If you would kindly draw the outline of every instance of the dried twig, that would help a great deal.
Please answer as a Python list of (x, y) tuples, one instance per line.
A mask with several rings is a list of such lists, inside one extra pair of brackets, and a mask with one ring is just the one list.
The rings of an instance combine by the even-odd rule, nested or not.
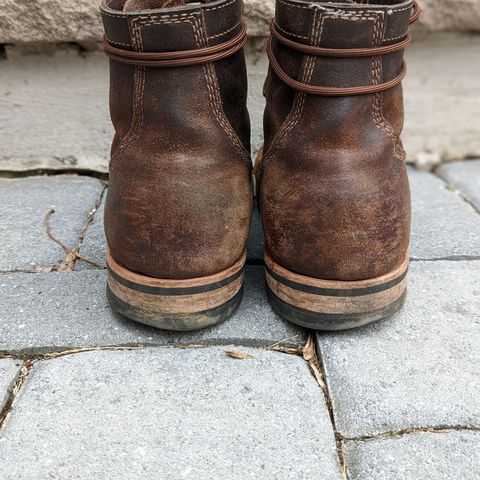
[(248, 359), (252, 359), (255, 357), (254, 356), (244, 353), (239, 352), (232, 350), (225, 350), (225, 353), (232, 358), (240, 360)]
[(48, 210), (44, 220), (45, 229), (48, 236), (52, 241), (56, 243), (67, 253), (67, 257), (64, 262), (65, 264), (70, 265), (74, 264), (75, 259), (79, 259), (88, 263), (98, 268), (104, 269), (105, 265), (100, 264), (93, 260), (87, 258), (83, 256), (76, 251), (71, 249), (61, 241), (55, 237), (52, 231), (50, 223), (50, 216), (56, 211), (52, 208)]
[(281, 340), (276, 342), (268, 347), (268, 349), (274, 349), (284, 343), (290, 340), (292, 340), (299, 337), (298, 333), (297, 335), (292, 336)]
[(315, 347), (312, 335), (309, 336), (305, 345), (302, 349), (302, 353), (304, 360), (308, 362), (310, 368), (317, 381), (323, 390), (326, 391), (326, 386), (316, 354)]

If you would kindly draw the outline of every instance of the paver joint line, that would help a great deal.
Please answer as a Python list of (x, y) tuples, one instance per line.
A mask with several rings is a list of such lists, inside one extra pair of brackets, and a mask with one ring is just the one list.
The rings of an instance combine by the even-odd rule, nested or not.
[[(432, 172), (436, 177), (442, 180), (445, 184), (445, 188), (448, 190), (456, 192), (464, 202), (468, 204), (476, 213), (480, 214), (480, 209), (476, 206), (474, 202), (472, 202), (468, 196), (455, 185), (453, 185), (447, 182), (442, 176), (437, 173), (437, 169), (434, 169)], [(450, 186), (453, 186), (453, 189), (450, 188)]]
[[(178, 349), (182, 350), (210, 348), (216, 346), (222, 346), (222, 344), (203, 343), (205, 344), (180, 344), (176, 345), (162, 344), (157, 344), (111, 345), (71, 348), (64, 350), (36, 353), (14, 354), (10, 352), (0, 351), (0, 359), (6, 358), (17, 359), (34, 362), (37, 361), (43, 361), (60, 358), (65, 356), (98, 351), (130, 351), (148, 349)], [(259, 346), (239, 345), (233, 343), (237, 346), (256, 348), (262, 350), (298, 356), (302, 356), (305, 347), (301, 346), (292, 346), (282, 343), (288, 340), (295, 337), (291, 337), (280, 341), (266, 347)]]
[(480, 260), (480, 256), (464, 256), (460, 255), (458, 256), (452, 256), (433, 258), (410, 258), (411, 263), (412, 262), (433, 262), (450, 261), (454, 262), (471, 261), (478, 261)]
[(6, 419), (11, 410), (13, 402), (20, 392), (23, 385), (33, 366), (36, 361), (28, 359), (24, 360), (23, 364), (17, 376), (14, 381), (11, 389), (8, 393), (8, 397), (3, 408), (0, 412), (0, 430), (1, 430)]
[(400, 431), (384, 432), (375, 435), (354, 437), (344, 437), (340, 434), (339, 434), (343, 441), (368, 441), (386, 438), (399, 437), (419, 433), (432, 433), (445, 434), (453, 431), (464, 432), (480, 432), (480, 428), (476, 427), (463, 426), (459, 425), (439, 425), (441, 426), (424, 427), (420, 427), (401, 430)]
[(79, 253), (81, 247), (84, 239), (90, 227), (94, 220), (95, 215), (101, 204), (107, 188), (106, 182), (100, 182), (104, 185), (99, 196), (91, 207), (88, 212), (86, 221), (80, 232), (78, 244), (73, 250), (60, 240), (56, 238), (52, 231), (50, 223), (50, 216), (56, 211), (51, 208), (47, 211), (44, 221), (44, 224), (47, 235), (51, 240), (59, 245), (67, 254), (67, 255), (60, 265), (55, 269), (58, 271), (73, 271), (76, 263), (79, 260), (85, 261), (95, 267), (102, 269), (107, 267), (98, 263), (90, 259), (83, 256)]
[[(344, 439), (343, 438), (337, 429), (336, 424), (332, 400), (330, 394), (326, 372), (320, 346), (317, 342), (313, 340), (313, 334), (308, 337), (312, 342), (312, 346), (314, 354), (313, 361), (316, 369), (318, 370), (322, 380), (318, 382), (323, 392), (335, 438), (337, 453), (340, 465), (341, 473), (344, 480), (349, 480), (348, 468), (344, 451), (343, 444)], [(318, 379), (318, 378), (317, 375), (314, 376)]]
[(0, 170), (0, 178), (11, 179), (21, 179), (40, 176), (45, 177), (55, 177), (69, 175), (73, 175), (81, 177), (86, 177), (99, 180), (107, 185), (109, 178), (109, 174), (87, 169), (71, 169), (53, 170), (48, 168), (46, 169), (35, 169), (20, 171)]

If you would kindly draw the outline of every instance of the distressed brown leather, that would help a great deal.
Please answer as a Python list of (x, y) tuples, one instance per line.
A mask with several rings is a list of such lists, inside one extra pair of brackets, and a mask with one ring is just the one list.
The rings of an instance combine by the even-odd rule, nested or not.
[[(264, 118), (265, 144), (262, 163), (257, 169), (260, 203), (266, 239), (266, 248), (275, 261), (291, 271), (311, 277), (332, 280), (360, 280), (378, 277), (392, 271), (402, 263), (408, 250), (410, 230), (410, 199), (404, 151), (399, 137), (403, 126), (403, 101), (401, 84), (379, 93), (347, 96), (313, 95), (294, 90), (281, 81), (270, 68), (265, 87), (267, 105)], [(296, 0), (277, 0), (275, 22), (278, 31), (286, 38), (302, 44), (328, 48), (370, 48), (393, 44), (406, 38), (412, 9), (412, 1), (383, 0), (378, 6), (375, 2), (311, 2)], [(273, 39), (273, 52), (282, 69), (293, 79), (307, 84), (328, 87), (352, 87), (372, 85), (388, 82), (398, 76), (402, 68), (403, 50), (382, 56), (350, 58), (338, 58), (304, 55)]]
[[(105, 228), (109, 249), (113, 258), (131, 271), (162, 279), (187, 279), (215, 274), (232, 266), (244, 253), (251, 217), (252, 204), (250, 146), (250, 127), (246, 105), (247, 81), (243, 49), (233, 55), (215, 63), (169, 68), (134, 66), (111, 61), (110, 108), (115, 131), (111, 152), (110, 177), (105, 216)], [(222, 0), (182, 6), (159, 10), (139, 11), (123, 10), (124, 0), (108, 0), (101, 5), (107, 43), (117, 48), (140, 52), (167, 52), (199, 49), (227, 42), (242, 30), (242, 0)]]

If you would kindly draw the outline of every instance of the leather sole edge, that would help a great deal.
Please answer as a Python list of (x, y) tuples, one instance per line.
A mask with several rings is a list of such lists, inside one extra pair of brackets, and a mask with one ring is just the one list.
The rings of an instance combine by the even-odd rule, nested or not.
[(145, 276), (128, 270), (113, 259), (111, 255), (107, 255), (108, 274), (107, 281), (107, 297), (113, 310), (134, 321), (165, 330), (180, 331), (189, 331), (203, 329), (219, 323), (232, 315), (239, 305), (243, 294), (245, 255), (229, 269), (214, 275), (192, 279), (181, 280), (159, 279)]
[(277, 264), (266, 253), (266, 282), (268, 298), (275, 311), (284, 318), (293, 323), (316, 330), (323, 330), (330, 331), (351, 329), (390, 317), (401, 309), (405, 301), (407, 284), (408, 258), (396, 269), (381, 277), (360, 281), (340, 281), (324, 280), (303, 276), (289, 271)]

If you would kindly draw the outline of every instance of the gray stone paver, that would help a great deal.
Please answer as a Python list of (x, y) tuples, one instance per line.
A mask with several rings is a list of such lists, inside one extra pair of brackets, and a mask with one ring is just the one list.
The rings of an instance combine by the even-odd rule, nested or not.
[(450, 431), (439, 433), (418, 433), (410, 434), (399, 437), (377, 439), (364, 442), (348, 442), (345, 449), (349, 475), (350, 480), (455, 480), (480, 480), (480, 432), (468, 432)]
[(453, 187), (459, 189), (480, 211), (480, 159), (453, 163), (444, 165), (437, 169), (436, 173)]
[[(106, 195), (105, 194), (103, 200), (86, 234), (80, 250), (81, 255), (96, 262), (101, 265), (105, 264), (105, 257), (107, 248), (103, 224)], [(258, 209), (255, 205), (250, 233), (247, 246), (248, 262), (259, 262), (263, 260), (264, 241), (263, 232), (260, 216)], [(97, 268), (88, 263), (80, 260), (75, 264), (75, 270), (79, 271)]]
[(306, 341), (304, 330), (280, 319), (269, 307), (264, 289), (263, 267), (258, 266), (248, 267), (244, 297), (239, 309), (231, 318), (219, 325), (202, 331), (187, 333), (165, 332), (136, 323), (117, 315), (113, 315), (106, 299), (105, 290), (106, 272), (102, 270), (63, 273), (31, 274), (13, 274), (0, 277), (0, 286), (3, 298), (0, 314), (0, 351), (19, 352), (37, 352), (103, 345), (153, 344), (158, 345), (189, 344), (221, 344), (232, 343), (255, 346), (269, 346), (279, 341), (285, 344), (302, 344)]
[(35, 365), (0, 434), (0, 479), (11, 480), (64, 478), (139, 479), (177, 478), (210, 479), (222, 478), (235, 479), (256, 478), (292, 479), (323, 478), (341, 480), (334, 438), (322, 392), (302, 359), (295, 356), (244, 348), (240, 351), (252, 355), (254, 359), (236, 360), (226, 356), (223, 348), (192, 349), (171, 349), (157, 348), (138, 351), (92, 352), (68, 356)]
[[(100, 265), (106, 265), (106, 253), (107, 249), (104, 228), (104, 215), (106, 196), (107, 192), (105, 192), (101, 204), (95, 213), (94, 218), (87, 231), (82, 243), (79, 253), (83, 256), (95, 262)], [(74, 270), (78, 271), (99, 268), (80, 259), (76, 262)]]
[(448, 189), (445, 183), (433, 174), (410, 169), (409, 176), (412, 193), (412, 229), (411, 256), (415, 259), (435, 259), (455, 257), (478, 257), (480, 253), (480, 215), (455, 192)]
[(0, 122), (2, 126), (0, 144), (0, 171), (31, 171), (36, 169), (63, 170), (90, 170), (108, 172), (107, 161), (113, 131), (108, 112), (108, 60), (101, 52), (78, 54), (78, 49), (64, 47), (52, 48), (49, 55), (26, 55), (9, 48), (7, 61), (3, 61), (0, 73)]
[(100, 181), (91, 178), (66, 175), (68, 176), (32, 177), (20, 179), (0, 179), (0, 271), (19, 270), (35, 270), (56, 265), (66, 257), (65, 250), (48, 238), (44, 223), (45, 216), (51, 207), (55, 210), (50, 219), (51, 228), (56, 237), (72, 249), (79, 244), (79, 235), (86, 222), (88, 213), (98, 198), (103, 187)]
[(480, 363), (480, 261), (461, 262), (436, 261), (432, 262), (412, 262), (407, 302), (402, 312), (389, 320), (349, 332), (332, 334), (318, 334), (317, 339), (325, 366), (335, 414), (337, 428), (342, 435), (351, 438), (419, 427), (452, 426), (465, 426), (480, 427), (480, 383), (478, 379), (478, 367)]
[(9, 389), (12, 384), (22, 365), (22, 361), (6, 358), (0, 360), (0, 413), (4, 406), (9, 394)]

